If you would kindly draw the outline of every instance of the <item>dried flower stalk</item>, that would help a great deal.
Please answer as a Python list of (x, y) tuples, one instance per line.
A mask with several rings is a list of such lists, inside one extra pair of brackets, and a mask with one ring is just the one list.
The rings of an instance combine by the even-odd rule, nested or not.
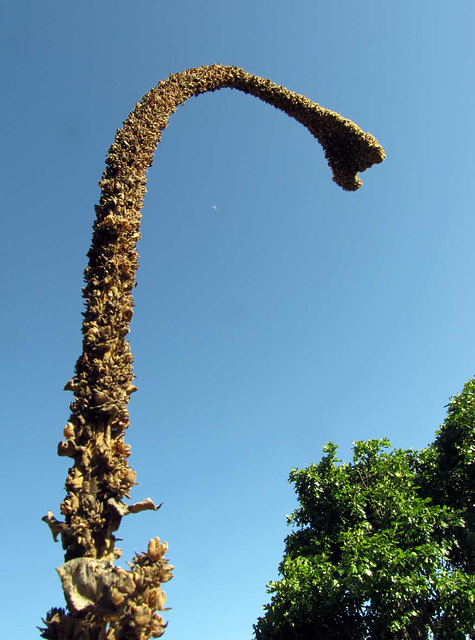
[(322, 144), (336, 183), (346, 190), (357, 190), (361, 184), (357, 174), (384, 160), (384, 151), (374, 138), (340, 115), (325, 109), (303, 96), (232, 66), (213, 65), (192, 69), (172, 75), (144, 96), (118, 131), (106, 159), (106, 168), (99, 184), (102, 192), (96, 214), (83, 294), (86, 302), (83, 324), (83, 352), (76, 364), (74, 377), (64, 387), (74, 393), (70, 418), (64, 429), (64, 440), (58, 444), (58, 455), (73, 458), (65, 484), (67, 494), (60, 508), (65, 521), (58, 521), (50, 511), (45, 517), (55, 540), (60, 536), (65, 553), (65, 563), (58, 569), (69, 611), (55, 608), (48, 613), (41, 636), (53, 640), (144, 640), (162, 635), (166, 626), (158, 612), (164, 609), (165, 595), (160, 586), (172, 577), (172, 567), (164, 557), (167, 545), (156, 539), (150, 541), (146, 553), (137, 554), (127, 571), (112, 564), (122, 553), (115, 546), (115, 533), (124, 515), (148, 509), (159, 509), (150, 498), (131, 506), (124, 503), (135, 483), (136, 474), (127, 463), (131, 448), (124, 443), (124, 434), (129, 424), (128, 397), (138, 388), (133, 384), (132, 355), (126, 338), (133, 313), (133, 291), (137, 266), (136, 244), (140, 237), (141, 208), (146, 188), (146, 170), (151, 165), (156, 147), (172, 113), (191, 96), (227, 87), (253, 95), (283, 111), (304, 125)]

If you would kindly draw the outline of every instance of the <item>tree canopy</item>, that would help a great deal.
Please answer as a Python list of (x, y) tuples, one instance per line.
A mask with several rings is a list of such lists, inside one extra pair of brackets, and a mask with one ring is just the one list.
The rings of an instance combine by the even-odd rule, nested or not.
[(378, 640), (395, 639), (426, 640), (430, 638), (449, 640), (475, 638), (475, 380), (469, 380), (461, 394), (450, 400), (446, 419), (432, 444), (422, 451), (393, 449), (387, 439), (353, 442), (353, 461), (345, 464), (337, 458), (337, 446), (331, 442), (326, 445), (321, 461), (304, 469), (293, 469), (288, 480), (294, 484), (300, 506), (287, 518), (293, 530), (286, 539), (284, 557), (279, 567), (281, 579), (268, 585), (271, 602), (264, 607), (265, 613), (254, 626), (256, 640)]

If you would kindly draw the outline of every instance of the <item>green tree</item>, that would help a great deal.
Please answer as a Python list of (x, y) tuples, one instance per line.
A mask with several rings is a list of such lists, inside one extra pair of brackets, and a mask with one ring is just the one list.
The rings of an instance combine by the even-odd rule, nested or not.
[(432, 445), (421, 451), (393, 449), (387, 439), (355, 442), (352, 463), (343, 464), (337, 457), (337, 445), (328, 442), (321, 461), (301, 470), (293, 469), (288, 480), (294, 484), (300, 505), (288, 519), (293, 531), (286, 539), (284, 557), (279, 568), (281, 579), (269, 585), (270, 602), (254, 627), (256, 640), (345, 640), (428, 639), (453, 640), (475, 638), (474, 496), (475, 476), (475, 381), (471, 380), (460, 395), (450, 400), (447, 418)]
[(451, 561), (471, 574), (475, 573), (475, 380), (471, 379), (465, 384), (462, 392), (449, 400), (446, 420), (436, 434), (436, 438), (432, 446), (425, 452), (426, 456), (420, 469), (421, 483), (424, 494), (432, 498), (434, 502), (456, 510), (463, 518), (462, 524), (451, 531), (456, 541), (452, 548)]

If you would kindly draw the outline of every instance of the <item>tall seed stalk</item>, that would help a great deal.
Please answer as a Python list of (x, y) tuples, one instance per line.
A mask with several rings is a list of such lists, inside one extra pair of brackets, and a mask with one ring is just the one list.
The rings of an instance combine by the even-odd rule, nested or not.
[(147, 551), (134, 557), (128, 571), (113, 565), (122, 552), (115, 545), (115, 534), (124, 515), (158, 507), (150, 498), (128, 506), (125, 501), (135, 483), (137, 473), (129, 466), (130, 446), (124, 443), (124, 435), (129, 424), (128, 403), (130, 395), (137, 390), (132, 369), (133, 356), (126, 338), (133, 313), (133, 291), (138, 263), (136, 245), (140, 237), (141, 208), (146, 188), (146, 172), (170, 115), (190, 97), (227, 87), (253, 95), (288, 114), (306, 127), (323, 147), (335, 182), (348, 191), (357, 190), (361, 184), (357, 174), (384, 160), (384, 151), (374, 138), (340, 115), (325, 109), (303, 96), (232, 66), (214, 65), (192, 69), (171, 75), (142, 97), (117, 133), (106, 159), (106, 168), (99, 184), (102, 191), (96, 214), (83, 294), (86, 308), (82, 327), (83, 351), (75, 366), (75, 374), (64, 388), (74, 393), (69, 420), (64, 428), (64, 439), (58, 444), (58, 455), (72, 458), (65, 485), (67, 494), (60, 508), (64, 521), (58, 521), (50, 510), (44, 518), (56, 540), (60, 536), (65, 554), (65, 563), (58, 569), (68, 609), (54, 608), (48, 612), (40, 635), (50, 640), (144, 640), (162, 635), (166, 624), (158, 612), (165, 609), (165, 593), (160, 586), (171, 578), (173, 567), (164, 556), (168, 545), (157, 538), (149, 541)]

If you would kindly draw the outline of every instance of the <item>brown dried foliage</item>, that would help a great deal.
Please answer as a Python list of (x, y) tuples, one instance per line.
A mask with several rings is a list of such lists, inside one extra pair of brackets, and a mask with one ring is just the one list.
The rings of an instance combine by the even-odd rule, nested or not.
[[(150, 541), (148, 552), (135, 557), (128, 572), (112, 565), (121, 552), (115, 546), (115, 533), (123, 516), (140, 510), (157, 508), (150, 499), (127, 507), (121, 499), (129, 497), (137, 475), (127, 463), (131, 448), (124, 443), (124, 434), (129, 424), (128, 403), (130, 394), (136, 390), (132, 368), (133, 357), (126, 339), (133, 313), (133, 291), (138, 260), (136, 244), (140, 237), (141, 208), (146, 189), (146, 172), (170, 115), (191, 96), (227, 87), (253, 95), (283, 111), (304, 125), (321, 143), (337, 184), (350, 191), (357, 189), (362, 183), (356, 175), (384, 159), (384, 150), (371, 135), (363, 132), (353, 123), (307, 99), (269, 81), (247, 73), (237, 67), (213, 65), (189, 70), (172, 75), (144, 96), (118, 131), (106, 159), (106, 168), (99, 184), (102, 192), (96, 214), (83, 294), (86, 304), (83, 323), (83, 352), (76, 364), (74, 377), (64, 386), (76, 396), (71, 405), (71, 416), (64, 430), (64, 440), (58, 444), (58, 455), (73, 458), (65, 484), (67, 493), (60, 509), (65, 522), (57, 521), (51, 512), (44, 518), (56, 539), (60, 534), (65, 554), (65, 564), (59, 569), (69, 610), (52, 609), (47, 616), (43, 637), (58, 640), (69, 638), (119, 640), (158, 637), (163, 632), (164, 622), (155, 611), (163, 609), (164, 597), (160, 584), (171, 578), (171, 567)], [(79, 583), (91, 601), (82, 608), (76, 605), (73, 594)]]

